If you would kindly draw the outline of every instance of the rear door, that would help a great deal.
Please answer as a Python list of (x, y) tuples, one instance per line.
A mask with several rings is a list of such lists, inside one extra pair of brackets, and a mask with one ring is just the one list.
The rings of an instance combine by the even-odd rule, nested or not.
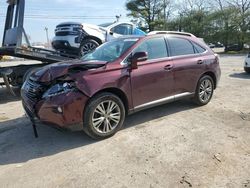
[(206, 50), (199, 45), (185, 38), (170, 36), (172, 37), (168, 37), (168, 43), (170, 51), (170, 55), (173, 61), (174, 65), (174, 76), (175, 84), (174, 93), (176, 94), (191, 93), (195, 92), (197, 82), (200, 76), (204, 70), (205, 69), (204, 58), (201, 54), (205, 52)]
[[(159, 99), (163, 99), (168, 97), (172, 95), (174, 86), (173, 71), (173, 64), (171, 60), (168, 56), (168, 52), (166, 44), (166, 41), (164, 37), (155, 37), (157, 38), (152, 38), (144, 40), (133, 52), (148, 52), (148, 60), (143, 62), (138, 62), (138, 69), (132, 70), (131, 75), (131, 83), (132, 89), (133, 103), (135, 108), (146, 107), (159, 102)], [(150, 102), (154, 102), (150, 104)]]

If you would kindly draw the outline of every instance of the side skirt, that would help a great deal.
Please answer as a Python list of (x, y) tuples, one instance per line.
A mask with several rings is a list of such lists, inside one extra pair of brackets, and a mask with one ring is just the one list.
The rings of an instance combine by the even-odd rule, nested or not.
[(186, 92), (184, 93), (179, 94), (172, 96), (171, 96), (157, 100), (147, 103), (137, 106), (133, 109), (129, 110), (129, 115), (137, 112), (143, 110), (157, 106), (176, 101), (180, 99), (187, 98), (189, 98), (195, 95), (195, 93)]

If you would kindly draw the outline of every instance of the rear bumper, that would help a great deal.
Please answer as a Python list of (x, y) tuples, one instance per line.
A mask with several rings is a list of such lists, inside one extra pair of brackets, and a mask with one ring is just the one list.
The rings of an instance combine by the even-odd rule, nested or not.
[(34, 105), (27, 100), (23, 98), (23, 106), (26, 113), (31, 120), (31, 121), (35, 122), (39, 121), (39, 122), (59, 127), (66, 128), (67, 128), (73, 125), (80, 124), (83, 122), (83, 114), (85, 105), (88, 99), (88, 97), (79, 92), (70, 92), (68, 93), (59, 95), (48, 99), (42, 100), (38, 102)]

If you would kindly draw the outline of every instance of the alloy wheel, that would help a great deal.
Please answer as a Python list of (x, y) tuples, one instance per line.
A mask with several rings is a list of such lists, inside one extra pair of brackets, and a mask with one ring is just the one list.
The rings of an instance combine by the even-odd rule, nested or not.
[(96, 132), (97, 131), (98, 133), (105, 134), (109, 133), (112, 131), (119, 125), (121, 118), (121, 110), (118, 104), (112, 100), (106, 100), (97, 105), (97, 106), (94, 111), (92, 117), (92, 125)]
[(95, 43), (89, 42), (85, 44), (82, 46), (82, 54), (84, 55), (92, 51), (96, 48), (97, 48), (97, 45)]
[(208, 79), (206, 79), (202, 81), (200, 85), (199, 92), (199, 96), (200, 100), (204, 103), (208, 102), (212, 96), (213, 89), (213, 85), (211, 81)]

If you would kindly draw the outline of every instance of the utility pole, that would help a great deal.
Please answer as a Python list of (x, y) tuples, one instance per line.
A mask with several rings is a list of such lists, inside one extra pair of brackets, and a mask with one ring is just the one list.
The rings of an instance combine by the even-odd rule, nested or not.
[(182, 32), (182, 20), (183, 14), (181, 13), (178, 14), (180, 15), (179, 22), (179, 30), (178, 28), (179, 32)]
[(48, 32), (48, 28), (46, 26), (45, 29), (47, 40), (47, 44), (49, 48), (50, 46), (50, 42)]

